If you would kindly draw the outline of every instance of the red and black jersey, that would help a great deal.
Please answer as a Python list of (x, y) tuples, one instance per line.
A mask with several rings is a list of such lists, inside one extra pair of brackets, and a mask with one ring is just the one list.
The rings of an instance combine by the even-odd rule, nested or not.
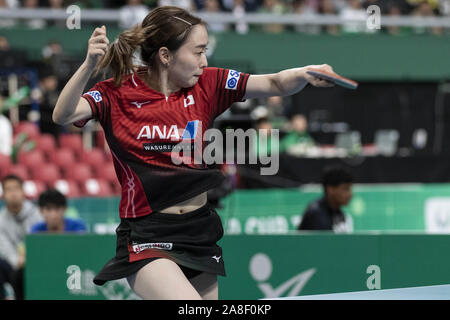
[[(215, 118), (235, 102), (243, 100), (249, 75), (232, 70), (206, 67), (195, 86), (188, 88), (184, 88), (168, 96), (154, 90), (145, 84), (136, 73), (125, 78), (121, 87), (117, 87), (111, 79), (100, 82), (83, 95), (91, 106), (93, 118), (99, 121), (103, 128), (107, 142), (111, 150), (117, 176), (122, 187), (122, 192), (119, 210), (121, 218), (135, 218), (166, 208), (193, 197), (219, 185), (224, 178), (220, 170), (208, 168), (204, 163), (192, 161), (182, 161), (186, 153), (184, 148), (192, 148), (192, 152), (187, 154), (193, 159), (196, 153), (203, 152), (204, 144), (196, 151), (194, 141), (202, 141), (204, 131), (210, 128)], [(82, 127), (89, 119), (74, 124)]]

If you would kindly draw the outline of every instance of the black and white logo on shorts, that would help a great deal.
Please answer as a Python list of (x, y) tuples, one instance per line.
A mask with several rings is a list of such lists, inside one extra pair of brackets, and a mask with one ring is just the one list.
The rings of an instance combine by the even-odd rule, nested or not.
[(143, 243), (141, 244), (133, 244), (132, 248), (134, 253), (139, 253), (147, 249), (155, 249), (168, 250), (172, 250), (173, 246), (173, 243)]

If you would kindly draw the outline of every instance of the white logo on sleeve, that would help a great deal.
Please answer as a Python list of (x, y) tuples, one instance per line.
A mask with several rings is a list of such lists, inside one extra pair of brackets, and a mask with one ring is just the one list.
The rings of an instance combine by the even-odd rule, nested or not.
[(194, 99), (192, 95), (188, 95), (186, 99), (184, 99), (184, 106), (186, 109), (189, 105), (193, 105), (195, 103)]
[(99, 102), (102, 101), (102, 97), (99, 91), (90, 91), (85, 94), (87, 94), (91, 96), (95, 101), (95, 102)]
[(217, 263), (219, 263), (221, 256), (216, 257), (218, 256), (216, 256), (211, 257), (216, 260)]
[(229, 70), (227, 79), (225, 87), (225, 89), (237, 90), (237, 85), (239, 82), (239, 80), (241, 73), (234, 70)]
[(151, 102), (152, 101), (138, 102), (135, 101), (130, 103), (136, 105), (137, 108), (141, 108), (144, 104), (147, 104)]

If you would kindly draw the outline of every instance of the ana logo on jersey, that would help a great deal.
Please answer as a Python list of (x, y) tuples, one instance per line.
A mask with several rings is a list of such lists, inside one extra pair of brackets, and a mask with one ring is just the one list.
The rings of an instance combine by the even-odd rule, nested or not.
[(240, 76), (240, 72), (238, 72), (234, 70), (229, 70), (227, 79), (225, 87), (225, 89), (237, 90), (237, 85), (239, 81)]
[(184, 106), (186, 109), (189, 105), (193, 105), (195, 103), (194, 99), (192, 95), (188, 95), (186, 99), (184, 99)]
[(98, 102), (102, 101), (102, 97), (99, 91), (90, 91), (85, 94), (87, 94), (91, 96), (95, 101), (95, 102), (99, 103)]
[[(180, 132), (177, 125), (165, 125), (161, 126), (157, 125), (144, 125), (141, 129), (138, 135), (137, 140), (143, 139), (144, 138), (149, 140), (153, 139), (157, 139), (177, 141), (180, 140)], [(188, 122), (181, 135), (181, 140), (193, 139), (196, 137), (198, 129), (199, 124), (199, 120), (194, 120)]]
[(195, 120), (193, 121), (189, 121), (180, 136), (177, 125), (163, 126), (154, 125), (152, 126), (143, 126), (137, 138), (137, 139), (146, 138), (147, 140), (156, 139), (165, 140), (167, 141), (162, 141), (143, 143), (143, 147), (144, 151), (159, 152), (185, 151), (189, 152), (196, 149), (196, 143), (193, 142), (197, 135), (200, 120)]

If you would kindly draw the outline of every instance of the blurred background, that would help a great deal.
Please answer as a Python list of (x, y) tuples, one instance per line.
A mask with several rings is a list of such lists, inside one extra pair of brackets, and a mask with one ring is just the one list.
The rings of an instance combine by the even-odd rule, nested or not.
[[(396, 232), (426, 234), (450, 234), (450, 51), (450, 0), (176, 0), (124, 1), (0, 0), (0, 177), (15, 173), (22, 178), (25, 197), (34, 202), (46, 188), (56, 188), (68, 198), (66, 216), (84, 221), (88, 234), (113, 234), (119, 222), (118, 209), (120, 188), (102, 131), (98, 123), (91, 121), (82, 129), (53, 124), (51, 114), (60, 91), (85, 58), (87, 42), (94, 28), (105, 24), (110, 41), (114, 40), (122, 29), (131, 27), (142, 20), (151, 9), (163, 5), (176, 5), (186, 8), (209, 23), (208, 64), (254, 74), (270, 73), (305, 65), (328, 63), (338, 73), (359, 82), (358, 90), (307, 87), (295, 96), (254, 99), (235, 104), (217, 119), (213, 126), (222, 130), (229, 128), (253, 128), (276, 129), (280, 131), (280, 169), (276, 176), (261, 176), (259, 164), (228, 164), (221, 167), (228, 179), (223, 186), (210, 192), (209, 198), (222, 218), (226, 235), (260, 235), (296, 233), (308, 204), (323, 196), (322, 173), (328, 166), (338, 166), (351, 173), (353, 180), (352, 200), (342, 207), (345, 218), (345, 228), (331, 228), (332, 233)], [(373, 4), (380, 9), (381, 27), (377, 29), (367, 27), (368, 9)], [(248, 144), (248, 152), (271, 151), (261, 146)], [(78, 26), (71, 18), (78, 12), (81, 19)], [(85, 89), (88, 89), (101, 78), (92, 78)]]

